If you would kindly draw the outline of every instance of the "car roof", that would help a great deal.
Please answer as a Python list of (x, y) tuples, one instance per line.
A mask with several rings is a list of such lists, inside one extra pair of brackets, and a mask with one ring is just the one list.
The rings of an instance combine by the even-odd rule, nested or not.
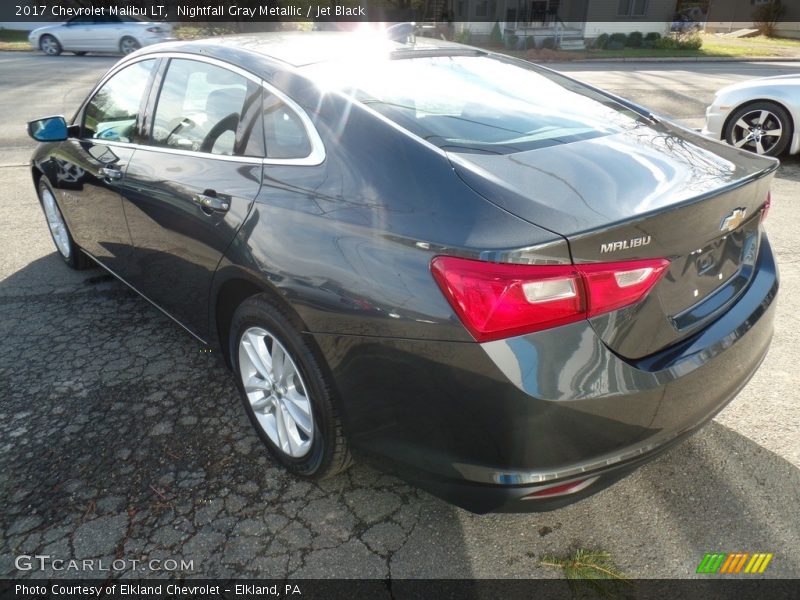
[(175, 42), (146, 47), (144, 53), (172, 51), (187, 52), (219, 57), (235, 55), (239, 51), (261, 56), (272, 62), (277, 61), (296, 68), (318, 63), (345, 60), (349, 61), (376, 57), (377, 53), (385, 52), (387, 58), (396, 53), (425, 55), (433, 52), (445, 54), (457, 53), (465, 51), (478, 52), (478, 50), (456, 43), (431, 38), (417, 37), (411, 44), (390, 40), (379, 32), (341, 32), (275, 32), (232, 35), (185, 42)]

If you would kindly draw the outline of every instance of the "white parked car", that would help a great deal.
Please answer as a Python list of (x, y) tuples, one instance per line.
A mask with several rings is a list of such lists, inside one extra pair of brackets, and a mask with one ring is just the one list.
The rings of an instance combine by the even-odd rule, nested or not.
[(35, 29), (29, 35), (29, 41), (34, 48), (42, 50), (46, 54), (56, 56), (67, 50), (81, 56), (89, 52), (118, 52), (128, 54), (144, 46), (162, 42), (172, 39), (172, 26), (167, 23), (145, 22), (130, 17), (110, 16), (76, 16), (64, 23), (49, 25)]
[(791, 154), (800, 153), (800, 75), (783, 75), (774, 77), (755, 79), (727, 86), (716, 93), (713, 103), (706, 109), (706, 122), (703, 134), (726, 141), (730, 144), (763, 155), (776, 156), (784, 152)]

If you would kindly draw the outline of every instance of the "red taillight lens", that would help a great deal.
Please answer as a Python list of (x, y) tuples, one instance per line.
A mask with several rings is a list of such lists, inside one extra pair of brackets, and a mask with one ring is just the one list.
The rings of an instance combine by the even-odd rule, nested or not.
[(435, 279), (458, 316), (476, 340), (482, 342), (547, 329), (614, 310), (640, 301), (656, 283), (669, 264), (665, 259), (643, 260), (600, 264), (540, 266), (492, 263), (446, 256), (440, 256), (433, 259), (431, 267)]
[(590, 478), (574, 480), (570, 482), (562, 484), (556, 484), (548, 486), (544, 486), (539, 490), (526, 495), (521, 499), (526, 500), (562, 496), (579, 492), (591, 485), (599, 479), (598, 475)]
[(761, 222), (764, 222), (768, 214), (771, 207), (771, 192), (768, 192), (766, 201), (762, 207), (761, 212)]

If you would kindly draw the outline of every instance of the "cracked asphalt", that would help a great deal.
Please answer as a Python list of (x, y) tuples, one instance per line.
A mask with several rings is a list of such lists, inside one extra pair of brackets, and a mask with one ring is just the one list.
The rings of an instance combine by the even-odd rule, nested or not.
[[(207, 353), (169, 319), (100, 270), (72, 273), (57, 259), (25, 165), (32, 145), (24, 136), (23, 123), (30, 118), (55, 113), (71, 114), (90, 86), (115, 59), (104, 57), (53, 57), (24, 53), (0, 53), (0, 190), (0, 555), (0, 577), (89, 577), (97, 573), (15, 568), (15, 557), (28, 553), (63, 559), (185, 560), (193, 567), (175, 571), (121, 571), (113, 575), (167, 577), (557, 577), (561, 574), (539, 564), (543, 554), (563, 554), (578, 546), (609, 550), (620, 569), (632, 577), (691, 577), (706, 551), (772, 552), (776, 555), (763, 577), (800, 577), (800, 381), (796, 366), (796, 342), (800, 328), (800, 229), (800, 158), (786, 159), (776, 180), (768, 230), (783, 273), (774, 344), (762, 368), (733, 403), (697, 435), (618, 484), (574, 506), (543, 514), (476, 516), (453, 507), (397, 479), (360, 464), (339, 477), (317, 484), (298, 481), (277, 468), (262, 448), (241, 409), (232, 380), (218, 356)], [(619, 93), (647, 94), (660, 110), (694, 125), (717, 87), (737, 79), (797, 70), (798, 65), (625, 65), (556, 66)]]

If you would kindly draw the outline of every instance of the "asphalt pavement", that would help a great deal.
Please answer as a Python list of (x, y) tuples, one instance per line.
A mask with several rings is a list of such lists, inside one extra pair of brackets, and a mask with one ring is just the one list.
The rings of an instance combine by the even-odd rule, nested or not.
[[(298, 481), (282, 472), (262, 449), (241, 409), (232, 380), (216, 355), (201, 352), (196, 342), (154, 308), (99, 270), (71, 273), (57, 258), (26, 167), (32, 145), (23, 132), (25, 120), (50, 114), (72, 114), (85, 93), (115, 58), (0, 54), (0, 310), (0, 577), (89, 576), (87, 572), (25, 570), (14, 562), (22, 554), (43, 554), (62, 559), (177, 560), (177, 570), (123, 572), (128, 576), (397, 577), (558, 577), (561, 573), (539, 564), (543, 555), (564, 554), (577, 547), (609, 551), (621, 570), (632, 577), (691, 577), (706, 552), (772, 552), (775, 556), (763, 577), (800, 576), (800, 397), (796, 350), (800, 324), (800, 230), (800, 158), (786, 158), (776, 178), (767, 227), (783, 276), (773, 345), (761, 369), (737, 398), (701, 432), (618, 484), (574, 506), (543, 514), (477, 516), (453, 507), (394, 478), (359, 464), (343, 475), (317, 485)], [(700, 126), (704, 109), (720, 85), (756, 76), (798, 71), (800, 64), (694, 63), (585, 63), (551, 66), (635, 100), (691, 126)]]

